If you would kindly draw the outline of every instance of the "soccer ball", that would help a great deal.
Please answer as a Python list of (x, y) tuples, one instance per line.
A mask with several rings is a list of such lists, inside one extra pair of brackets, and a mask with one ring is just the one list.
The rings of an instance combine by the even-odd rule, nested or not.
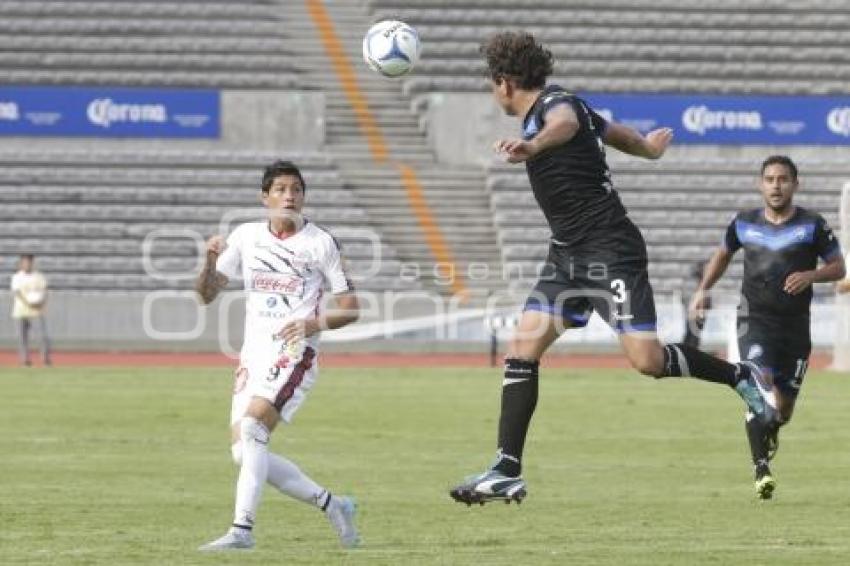
[(364, 59), (371, 69), (388, 77), (400, 77), (410, 72), (418, 60), (421, 52), (421, 44), (416, 30), (402, 21), (386, 20), (374, 24), (365, 35), (363, 42), (363, 55)]

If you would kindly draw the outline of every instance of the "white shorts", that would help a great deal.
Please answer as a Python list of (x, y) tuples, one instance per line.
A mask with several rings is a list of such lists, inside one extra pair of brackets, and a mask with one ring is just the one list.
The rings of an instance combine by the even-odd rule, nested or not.
[(318, 369), (315, 350), (308, 346), (297, 360), (284, 356), (269, 367), (269, 363), (243, 363), (235, 372), (231, 412), (231, 425), (239, 422), (244, 415), (252, 397), (260, 397), (266, 399), (277, 408), (283, 421), (289, 424), (295, 413), (305, 400), (308, 393), (317, 379)]

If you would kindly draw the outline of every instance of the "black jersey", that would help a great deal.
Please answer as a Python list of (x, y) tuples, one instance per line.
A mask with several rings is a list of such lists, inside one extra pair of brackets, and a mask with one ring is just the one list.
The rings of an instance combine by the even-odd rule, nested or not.
[(560, 104), (569, 104), (578, 118), (579, 130), (567, 143), (550, 148), (528, 160), (526, 166), (535, 198), (547, 220), (556, 241), (569, 245), (582, 241), (591, 230), (605, 230), (623, 221), (626, 211), (612, 185), (601, 138), (608, 124), (580, 98), (555, 85), (550, 85), (545, 88), (523, 120), (523, 138), (530, 141), (544, 128), (547, 111)]
[(808, 316), (812, 295), (811, 287), (796, 296), (784, 292), (784, 282), (791, 273), (812, 270), (817, 267), (818, 259), (830, 260), (841, 254), (839, 245), (832, 231), (822, 216), (797, 206), (793, 216), (782, 224), (775, 225), (767, 221), (762, 208), (738, 213), (726, 231), (724, 247), (733, 253), (742, 247), (745, 251), (742, 293), (746, 301), (746, 308), (751, 316)]

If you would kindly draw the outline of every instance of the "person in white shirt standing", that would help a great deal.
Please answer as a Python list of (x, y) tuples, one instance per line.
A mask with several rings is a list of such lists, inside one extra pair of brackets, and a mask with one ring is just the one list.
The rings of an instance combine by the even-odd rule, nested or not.
[[(246, 315), (244, 340), (236, 373), (231, 413), (232, 455), (240, 469), (237, 480), (234, 519), (231, 527), (224, 536), (200, 547), (202, 551), (250, 549), (255, 545), (252, 531), (263, 486), (267, 482), (286, 495), (317, 507), (325, 513), (345, 547), (358, 546), (360, 538), (354, 523), (355, 505), (351, 498), (335, 495), (309, 478), (290, 460), (269, 451), (269, 439), (279, 421), (290, 422), (316, 380), (318, 336), (321, 331), (339, 328), (355, 321), (359, 315), (359, 305), (352, 285), (345, 273), (339, 246), (331, 234), (302, 217), (306, 187), (299, 168), (290, 161), (276, 161), (264, 170), (261, 198), (268, 211), (268, 220), (239, 225), (225, 241), (220, 235), (208, 239), (206, 262), (195, 287), (204, 304), (210, 304), (231, 279), (241, 278), (246, 292)], [(329, 286), (335, 305), (322, 309), (321, 299), (324, 285)]]
[(30, 254), (25, 254), (20, 257), (18, 270), (11, 279), (11, 289), (13, 296), (13, 306), (12, 317), (16, 322), (19, 335), (19, 354), (21, 363), (26, 366), (30, 366), (31, 362), (29, 350), (29, 335), (33, 325), (38, 325), (41, 340), (43, 364), (47, 366), (51, 366), (50, 344), (45, 317), (48, 285), (44, 275), (34, 269), (34, 256)]

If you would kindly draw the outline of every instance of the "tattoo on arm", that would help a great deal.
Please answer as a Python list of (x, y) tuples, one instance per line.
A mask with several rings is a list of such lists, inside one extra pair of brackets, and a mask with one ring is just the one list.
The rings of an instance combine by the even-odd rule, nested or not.
[(213, 252), (208, 252), (205, 264), (197, 280), (195, 288), (201, 299), (204, 304), (209, 304), (216, 298), (218, 294), (228, 283), (228, 278), (216, 270), (216, 261), (219, 255)]

